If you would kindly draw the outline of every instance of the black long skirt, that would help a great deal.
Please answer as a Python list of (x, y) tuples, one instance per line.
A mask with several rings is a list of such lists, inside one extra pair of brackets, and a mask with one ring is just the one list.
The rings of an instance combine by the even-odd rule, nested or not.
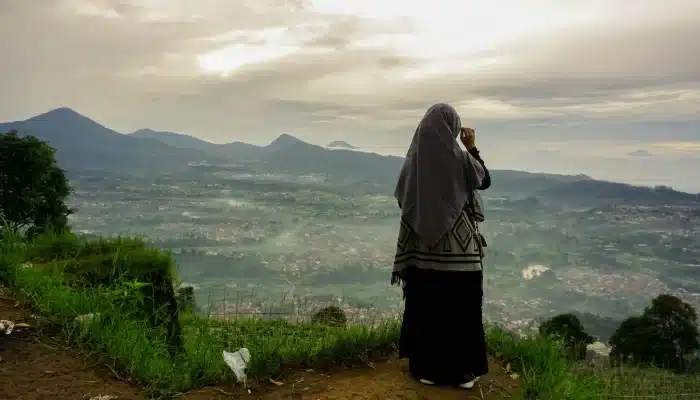
[(408, 358), (410, 373), (416, 379), (426, 379), (442, 385), (456, 385), (468, 382), (477, 377), (488, 373), (487, 349), (482, 317), (483, 287), (483, 271), (456, 272), (450, 271), (439, 271), (411, 268), (406, 271), (404, 290), (405, 306), (399, 349), (400, 358)]

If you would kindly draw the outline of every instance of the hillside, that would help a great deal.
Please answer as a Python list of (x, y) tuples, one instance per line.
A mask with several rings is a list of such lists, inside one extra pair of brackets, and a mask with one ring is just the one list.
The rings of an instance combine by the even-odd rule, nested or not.
[[(279, 318), (257, 319), (241, 316), (225, 320), (190, 314), (182, 297), (178, 297), (182, 343), (174, 355), (165, 334), (167, 325), (155, 325), (141, 312), (153, 312), (148, 301), (168, 302), (161, 296), (145, 297), (146, 305), (134, 300), (139, 292), (136, 283), (149, 281), (168, 268), (169, 254), (147, 249), (138, 239), (87, 240), (68, 235), (40, 237), (19, 247), (12, 235), (4, 235), (0, 243), (0, 284), (11, 285), (0, 289), (0, 319), (16, 322), (16, 330), (0, 337), (0, 377), (3, 399), (84, 398), (93, 400), (161, 398), (165, 396), (193, 400), (235, 398), (280, 399), (356, 399), (417, 400), (438, 398), (446, 400), (469, 398), (488, 400), (519, 398), (589, 400), (597, 399), (690, 398), (698, 393), (697, 377), (678, 376), (651, 370), (622, 370), (576, 364), (564, 358), (556, 343), (537, 336), (520, 337), (492, 327), (488, 331), (488, 345), (491, 356), (490, 371), (472, 391), (423, 386), (409, 378), (406, 363), (393, 358), (399, 332), (397, 320), (388, 320), (369, 326), (352, 323), (338, 328), (305, 322), (292, 323)], [(243, 346), (251, 352), (247, 385), (239, 384), (221, 357), (222, 351), (234, 351)], [(115, 274), (99, 270), (100, 260), (109, 259)], [(144, 266), (150, 266), (150, 271), (138, 271)], [(176, 280), (171, 270), (168, 282)], [(106, 281), (109, 291), (100, 286)], [(683, 396), (667, 397), (674, 392)]]
[[(195, 315), (187, 310), (183, 298), (177, 297), (180, 311), (176, 329), (165, 319), (154, 324), (147, 316), (171, 301), (173, 294), (167, 287), (176, 281), (169, 253), (146, 248), (142, 241), (128, 238), (88, 240), (70, 235), (40, 237), (19, 247), (20, 239), (6, 232), (0, 241), (0, 319), (14, 321), (18, 329), (0, 337), (0, 355), (7, 368), (0, 368), (0, 380), (13, 383), (3, 389), (3, 399), (20, 399), (28, 393), (59, 391), (66, 398), (106, 395), (129, 399), (145, 398), (151, 393), (189, 392), (179, 396), (186, 399), (215, 398), (221, 394), (246, 393), (242, 385), (234, 385), (231, 372), (221, 357), (222, 350), (233, 351), (244, 345), (253, 355), (248, 370), (248, 387), (261, 399), (312, 398), (418, 398), (440, 394), (447, 399), (461, 398), (461, 393), (416, 384), (408, 378), (405, 363), (392, 359), (399, 332), (396, 320), (387, 320), (373, 327), (354, 323), (338, 327), (306, 322), (292, 323), (282, 319), (255, 319), (247, 317), (224, 320)], [(484, 378), (484, 387), (497, 386), (516, 393), (519, 384), (494, 359), (491, 374)], [(103, 357), (97, 363), (56, 344), (66, 340), (82, 350), (96, 351)], [(161, 276), (168, 279), (146, 291), (145, 304), (130, 301), (140, 294), (134, 282), (156, 282)], [(115, 274), (99, 270), (100, 259), (109, 259)], [(143, 388), (142, 392), (107, 377), (108, 375)], [(67, 337), (54, 331), (36, 328), (62, 327)], [(215, 389), (192, 390), (217, 383)], [(90, 362), (94, 367), (84, 368), (84, 362)], [(177, 358), (171, 358), (173, 350), (178, 352)], [(178, 340), (169, 332), (178, 332)], [(105, 292), (102, 285), (113, 289)]]
[(188, 135), (163, 131), (156, 131), (149, 129), (141, 129), (131, 133), (130, 136), (140, 138), (151, 139), (156, 140), (173, 147), (184, 149), (194, 149), (211, 152), (217, 148), (217, 145), (196, 138)]
[(68, 108), (59, 108), (23, 121), (8, 122), (0, 124), (0, 133), (16, 130), (23, 134), (30, 134), (48, 142), (57, 149), (57, 159), (62, 167), (70, 171), (98, 170), (136, 174), (162, 173), (186, 169), (188, 164), (205, 161), (218, 162), (219, 158), (204, 152), (174, 147), (152, 138), (140, 138), (121, 134), (102, 125)]
[(700, 195), (680, 192), (667, 187), (643, 187), (613, 182), (593, 180), (583, 180), (574, 182), (566, 182), (541, 190), (536, 193), (539, 196), (550, 198), (553, 197), (574, 202), (587, 198), (594, 198), (604, 201), (617, 201), (636, 204), (665, 204), (678, 203), (697, 204), (700, 200)]
[[(98, 170), (111, 173), (148, 176), (181, 174), (188, 170), (188, 165), (204, 163), (216, 165), (244, 163), (259, 171), (304, 174), (320, 173), (349, 184), (361, 184), (370, 191), (391, 194), (403, 158), (351, 150), (326, 148), (308, 143), (284, 133), (265, 147), (241, 142), (234, 142), (220, 145), (207, 142), (184, 134), (141, 129), (129, 135), (120, 134), (68, 108), (60, 108), (25, 120), (0, 124), (0, 133), (14, 129), (46, 140), (56, 148), (59, 164), (72, 174), (77, 171)], [(506, 170), (493, 170), (492, 174), (495, 184), (490, 191), (490, 196), (503, 196), (519, 198), (533, 196), (568, 204), (593, 206), (615, 201), (684, 203), (698, 201), (697, 196), (672, 190), (659, 190), (611, 182), (601, 182), (584, 175), (569, 176)]]
[[(4, 348), (0, 347), (1, 365), (12, 365), (8, 368), (0, 368), (0, 380), (2, 384), (2, 398), (6, 400), (35, 399), (32, 393), (53, 394), (51, 398), (103, 400), (100, 396), (115, 396), (110, 399), (129, 400), (144, 400), (150, 398), (148, 391), (128, 383), (125, 376), (115, 374), (109, 365), (95, 365), (94, 361), (71, 349), (63, 349), (61, 336), (43, 334), (34, 329), (36, 322), (30, 315), (30, 311), (15, 307), (15, 302), (9, 299), (10, 292), (0, 292), (0, 320), (10, 320), (19, 323), (28, 323), (29, 328), (18, 328), (8, 338)], [(250, 384), (254, 398), (265, 400), (284, 399), (364, 399), (418, 399), (439, 397), (444, 400), (463, 399), (465, 392), (442, 388), (426, 387), (408, 378), (406, 363), (389, 360), (369, 364), (359, 364), (350, 369), (322, 373), (310, 370), (292, 372), (283, 377), (275, 377), (278, 385), (264, 382)], [(211, 400), (250, 397), (244, 388), (230, 385), (221, 385), (192, 390), (178, 395), (178, 399), (193, 400)], [(500, 365), (494, 363), (491, 367), (494, 373), (485, 379), (484, 387), (498, 390), (492, 395), (486, 395), (483, 399), (503, 399), (495, 393), (518, 393), (517, 381), (508, 376)]]
[(354, 146), (345, 141), (333, 141), (326, 146), (329, 148), (339, 148), (353, 150), (358, 148)]

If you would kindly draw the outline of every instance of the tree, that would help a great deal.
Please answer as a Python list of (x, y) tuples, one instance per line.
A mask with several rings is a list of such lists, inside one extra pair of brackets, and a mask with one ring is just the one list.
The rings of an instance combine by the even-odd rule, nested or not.
[(540, 325), (539, 330), (540, 335), (562, 341), (566, 348), (568, 354), (572, 359), (581, 360), (586, 358), (587, 345), (591, 344), (595, 341), (592, 336), (585, 332), (584, 328), (578, 317), (571, 313), (567, 313), (554, 316)]
[(686, 358), (700, 350), (700, 334), (697, 327), (697, 315), (693, 307), (673, 295), (663, 294), (654, 299), (641, 316), (632, 317), (624, 321), (616, 331), (611, 338), (612, 356), (621, 361), (629, 361), (642, 364), (655, 364), (661, 367), (677, 370), (681, 370), (687, 368)]
[(71, 188), (63, 170), (58, 167), (55, 157), (55, 150), (48, 143), (33, 136), (20, 137), (16, 131), (0, 134), (0, 224), (12, 230), (32, 235), (47, 230), (59, 231), (67, 229), (68, 217), (73, 211), (65, 204), (65, 200), (71, 192)]
[(311, 323), (322, 324), (335, 327), (340, 327), (345, 326), (347, 322), (347, 318), (343, 310), (336, 306), (327, 306), (315, 313), (312, 317)]
[(197, 308), (194, 293), (194, 287), (190, 286), (184, 286), (178, 288), (176, 292), (176, 297), (178, 308), (180, 312), (194, 312)]

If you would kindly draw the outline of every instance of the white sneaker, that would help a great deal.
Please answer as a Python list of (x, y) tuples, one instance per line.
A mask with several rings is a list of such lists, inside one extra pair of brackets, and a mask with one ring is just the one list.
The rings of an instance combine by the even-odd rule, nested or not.
[(436, 382), (425, 379), (419, 379), (419, 382), (425, 385), (429, 385), (431, 386), (436, 384), (434, 383)]
[(460, 388), (467, 389), (472, 389), (475, 385), (479, 379), (479, 377), (476, 377), (476, 378), (469, 382), (464, 383), (459, 385)]

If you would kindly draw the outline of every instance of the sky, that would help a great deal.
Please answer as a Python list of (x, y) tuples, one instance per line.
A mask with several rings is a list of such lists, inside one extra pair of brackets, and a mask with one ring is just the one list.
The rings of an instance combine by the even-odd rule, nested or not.
[(700, 193), (700, 0), (432, 0), (428, 1), (322, 0), (0, 0), (0, 89), (0, 121), (24, 119), (60, 106), (71, 108), (107, 126), (124, 133), (143, 128), (184, 133), (218, 143), (240, 140), (263, 145), (285, 132), (319, 145), (342, 139), (364, 149), (403, 156), (420, 117), (431, 104), (444, 101), (455, 106), (465, 124), (476, 129), (481, 154), (492, 167), (563, 173), (586, 173), (599, 178), (635, 183), (667, 185)]

